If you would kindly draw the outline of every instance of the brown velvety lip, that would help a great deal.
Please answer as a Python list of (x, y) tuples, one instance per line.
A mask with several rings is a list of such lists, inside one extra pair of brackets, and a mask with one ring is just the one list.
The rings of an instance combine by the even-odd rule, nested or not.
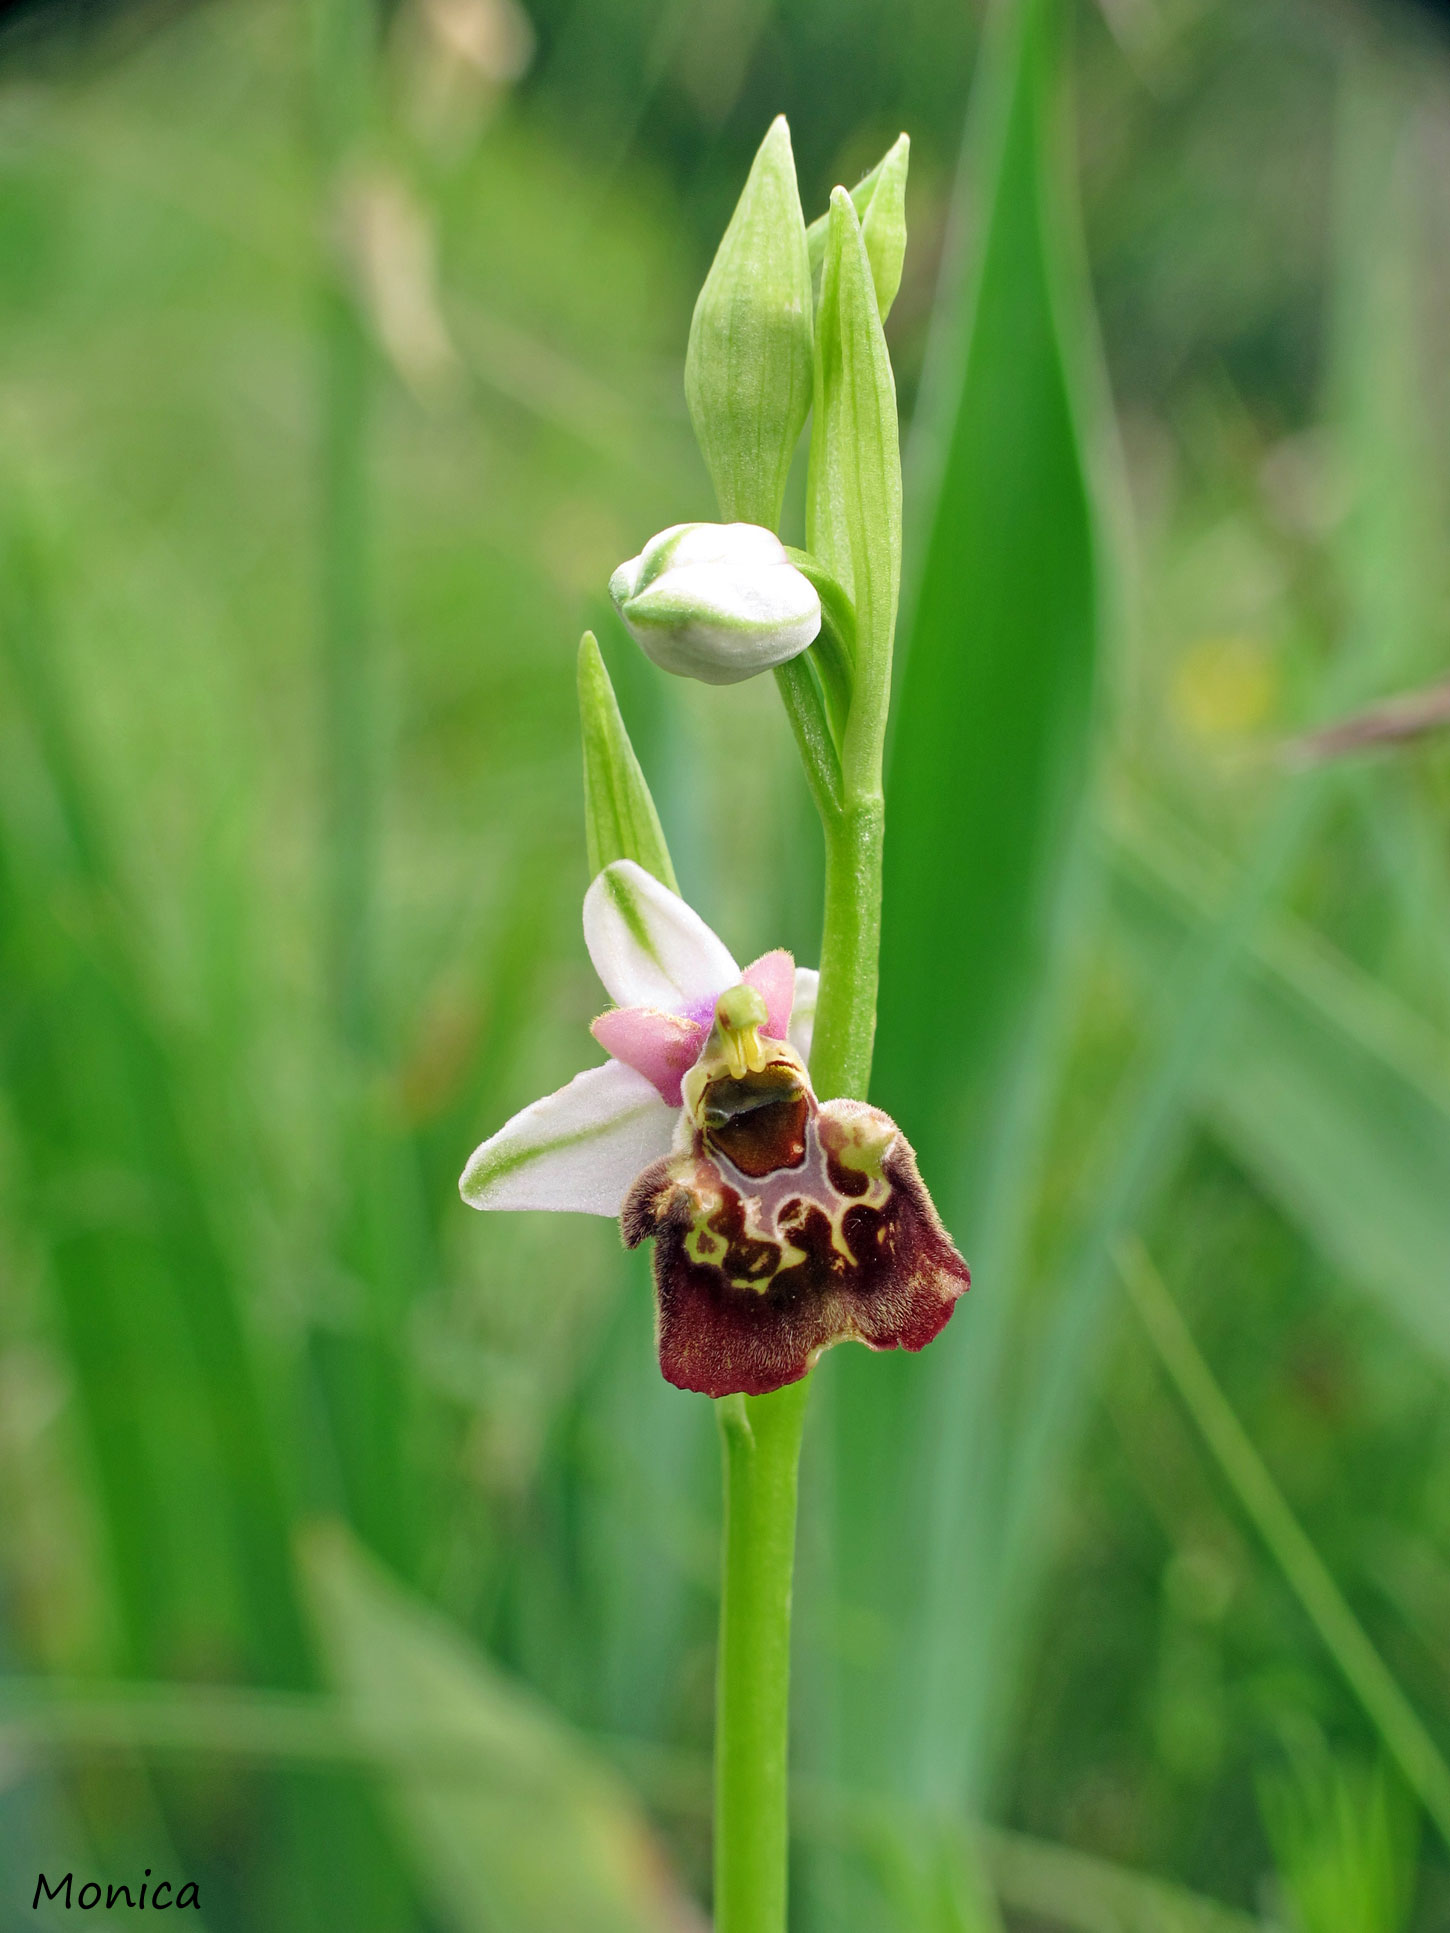
[[(806, 1092), (796, 1103), (768, 1100), (744, 1112), (744, 1118), (799, 1107), (805, 1114), (798, 1161), (754, 1174), (718, 1143), (719, 1126), (697, 1132), (692, 1149), (655, 1163), (638, 1178), (626, 1201), (620, 1227), (629, 1247), (653, 1237), (661, 1369), (669, 1382), (712, 1396), (764, 1393), (804, 1377), (826, 1347), (853, 1339), (875, 1349), (921, 1349), (942, 1330), (971, 1275), (939, 1221), (908, 1144), (886, 1115), (859, 1102), (837, 1101), (818, 1107)], [(741, 1129), (746, 1158), (760, 1162), (777, 1138), (773, 1124)], [(878, 1166), (863, 1169), (841, 1159), (852, 1146), (884, 1150)], [(785, 1138), (794, 1153), (794, 1126)]]

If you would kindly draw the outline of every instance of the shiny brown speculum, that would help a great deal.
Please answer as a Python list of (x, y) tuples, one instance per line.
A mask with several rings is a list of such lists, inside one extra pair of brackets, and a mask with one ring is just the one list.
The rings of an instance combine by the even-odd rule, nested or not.
[(758, 1180), (778, 1170), (799, 1167), (805, 1158), (810, 1104), (806, 1087), (792, 1066), (779, 1062), (738, 1079), (726, 1074), (708, 1084), (700, 1108), (706, 1145), (727, 1157), (742, 1174)]

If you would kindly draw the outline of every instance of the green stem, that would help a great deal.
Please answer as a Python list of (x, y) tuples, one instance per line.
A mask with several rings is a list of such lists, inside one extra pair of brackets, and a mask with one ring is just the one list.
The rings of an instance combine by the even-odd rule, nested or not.
[(821, 1101), (844, 1096), (866, 1098), (875, 1031), (881, 911), (883, 804), (880, 792), (851, 800), (841, 813), (822, 817), (825, 836), (825, 899), (820, 982), (811, 1065), (812, 1083)]
[(788, 1820), (787, 1783), (791, 1603), (799, 1454), (809, 1383), (808, 1378), (766, 1396), (725, 1398), (717, 1405), (724, 1457), (725, 1522), (717, 1682), (714, 1933), (783, 1933), (786, 1925)]

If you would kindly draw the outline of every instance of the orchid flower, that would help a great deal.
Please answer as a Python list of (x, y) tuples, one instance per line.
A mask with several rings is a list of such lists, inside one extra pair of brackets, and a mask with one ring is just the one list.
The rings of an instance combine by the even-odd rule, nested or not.
[(857, 1100), (816, 1101), (807, 1069), (818, 975), (778, 949), (740, 969), (724, 944), (686, 903), (631, 860), (605, 866), (585, 894), (585, 945), (614, 1005), (590, 1029), (610, 1058), (516, 1115), (474, 1152), (459, 1186), (475, 1208), (572, 1210), (619, 1217), (629, 1247), (653, 1236), (660, 1362), (667, 1381), (714, 1396), (764, 1393), (803, 1378), (825, 1347), (850, 1337), (877, 1349), (920, 1349), (940, 1331), (971, 1277), (934, 1211), (906, 1139), (886, 1114)]

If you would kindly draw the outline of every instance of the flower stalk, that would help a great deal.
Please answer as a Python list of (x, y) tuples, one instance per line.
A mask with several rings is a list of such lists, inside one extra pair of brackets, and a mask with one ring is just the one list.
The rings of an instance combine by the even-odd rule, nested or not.
[(851, 798), (825, 826), (825, 882), (821, 977), (811, 1075), (820, 1097), (864, 1096), (868, 1087), (875, 1031), (881, 918), (881, 888), (885, 806), (879, 791)]
[(799, 1458), (809, 1379), (764, 1396), (722, 1398), (717, 1404), (725, 1471), (725, 1514), (716, 1686), (714, 1920), (716, 1933), (777, 1933), (786, 1926), (787, 1894), (789, 1685), (791, 1612)]
[[(819, 990), (811, 1063), (812, 1082), (821, 1099), (866, 1096), (876, 1021), (884, 827), (882, 771), (900, 565), (900, 473), (894, 383), (880, 323), (899, 282), (906, 152), (903, 140), (874, 173), (888, 175), (894, 224), (869, 254), (858, 209), (840, 188), (807, 249), (820, 267), (813, 364), (813, 421), (808, 489), (808, 558), (797, 558), (823, 592), (824, 637), (812, 649), (813, 665), (796, 659), (776, 671), (777, 681), (820, 815), (825, 845), (825, 896)], [(808, 1378), (772, 1395), (726, 1399), (719, 1405), (724, 1463), (724, 1533), (717, 1683), (714, 1879), (716, 1933), (784, 1933), (787, 1916), (789, 1660), (799, 1458), (809, 1383)]]
[[(895, 387), (881, 324), (901, 278), (907, 145), (904, 136), (853, 193), (835, 189), (827, 215), (806, 231), (785, 122), (771, 127), (696, 307), (686, 365), (687, 401), (725, 523), (671, 525), (615, 572), (609, 591), (635, 642), (664, 670), (719, 686), (772, 668), (824, 831), (825, 892), (820, 972), (775, 949), (744, 966), (679, 895), (662, 831), (593, 637), (585, 635), (578, 665), (591, 883), (583, 907), (585, 942), (612, 1005), (590, 1027), (608, 1059), (516, 1114), (474, 1151), (459, 1185), (476, 1209), (565, 1209), (617, 1216), (626, 1246), (651, 1244), (660, 1370), (672, 1384), (715, 1397), (723, 1448), (724, 1508), (716, 1725), (715, 1933), (786, 1933), (790, 1634), (799, 1455), (811, 1372), (822, 1351), (841, 1341), (919, 1351), (942, 1329), (971, 1276), (939, 1221), (902, 1130), (866, 1100), (875, 1030), (884, 828), (882, 773), (901, 556), (901, 481)], [(780, 504), (809, 409), (805, 550), (779, 539)]]

